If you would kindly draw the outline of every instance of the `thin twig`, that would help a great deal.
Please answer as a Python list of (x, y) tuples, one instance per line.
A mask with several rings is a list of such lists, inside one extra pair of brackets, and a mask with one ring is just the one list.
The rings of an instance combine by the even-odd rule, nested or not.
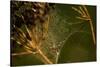
[(19, 53), (13, 53), (12, 56), (23, 55), (31, 54), (32, 52), (31, 53), (27, 52), (23, 52)]
[(80, 5), (79, 8), (83, 15), (80, 16), (85, 17), (86, 17), (86, 14)]
[(75, 17), (82, 20), (90, 20), (92, 19), (80, 17)]
[(73, 9), (79, 13), (82, 12), (83, 15), (81, 17), (77, 17), (78, 19), (87, 20), (88, 20), (90, 25), (92, 36), (94, 38), (92, 38), (95, 46), (96, 42), (94, 30), (93, 23), (90, 16), (88, 11), (85, 5), (81, 5), (83, 6), (79, 6), (79, 10), (75, 8)]
[(38, 51), (41, 56), (42, 56), (45, 61), (43, 62), (46, 64), (53, 64), (53, 62), (48, 59), (47, 56), (45, 56), (43, 52), (38, 48)]
[[(89, 22), (92, 34), (94, 45), (96, 44), (95, 34), (94, 31), (92, 19), (91, 21), (90, 19)], [(91, 19), (91, 18), (87, 9), (83, 4), (83, 7), (87, 14), (88, 18), (90, 18)]]
[(83, 15), (83, 13), (81, 11), (74, 7), (71, 8), (73, 9), (79, 13), (79, 14)]

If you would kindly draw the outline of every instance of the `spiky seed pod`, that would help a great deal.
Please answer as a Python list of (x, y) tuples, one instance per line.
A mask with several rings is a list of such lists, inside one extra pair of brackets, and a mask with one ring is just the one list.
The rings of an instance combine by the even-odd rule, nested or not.
[(45, 35), (47, 34), (48, 26), (48, 19), (50, 12), (51, 6), (47, 3), (32, 2), (18, 1), (11, 1), (11, 40), (14, 41), (12, 40), (16, 41), (16, 43), (14, 42), (13, 42), (15, 46), (17, 44), (15, 43), (19, 44), (20, 47), (25, 49), (28, 52), (33, 52), (33, 54), (39, 53), (40, 51), (40, 53), (43, 57), (48, 63), (52, 63), (53, 62), (49, 61), (48, 57), (47, 59), (46, 57), (39, 48), (40, 44), (41, 46), (41, 40), (42, 42), (44, 38), (45, 40)]

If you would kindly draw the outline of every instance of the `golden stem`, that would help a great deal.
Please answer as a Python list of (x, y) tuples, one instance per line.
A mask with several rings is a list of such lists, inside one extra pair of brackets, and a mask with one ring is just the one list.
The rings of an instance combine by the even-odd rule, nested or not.
[(73, 9), (79, 13), (79, 14), (83, 15), (83, 13), (81, 11), (74, 7), (71, 8)]
[(30, 52), (23, 52), (19, 53), (13, 53), (12, 56), (22, 55), (31, 54), (33, 52), (28, 53)]
[(95, 46), (96, 42), (94, 30), (92, 21), (87, 9), (83, 4), (83, 7), (86, 12), (89, 19), (90, 19), (89, 22), (92, 34), (94, 44)]
[(90, 21), (90, 25), (93, 38), (94, 44), (95, 45), (96, 44), (95, 35), (94, 31), (93, 30), (93, 25), (91, 19)]
[(85, 17), (86, 17), (86, 14), (80, 5), (79, 7), (80, 11), (84, 14), (80, 16)]
[(47, 57), (48, 56), (45, 56), (43, 52), (38, 48), (38, 51), (40, 55), (41, 55), (43, 59), (45, 64), (52, 64), (54, 63), (50, 61)]

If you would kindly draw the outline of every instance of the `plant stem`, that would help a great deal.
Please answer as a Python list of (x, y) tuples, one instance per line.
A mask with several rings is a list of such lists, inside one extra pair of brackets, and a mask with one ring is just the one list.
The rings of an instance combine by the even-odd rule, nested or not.
[(12, 56), (23, 55), (31, 54), (33, 52), (23, 52), (19, 53), (13, 53)]
[(38, 48), (38, 51), (40, 55), (41, 55), (43, 59), (45, 64), (52, 64), (54, 63), (50, 61), (47, 57), (48, 56), (45, 56), (43, 52)]
[(93, 23), (90, 16), (88, 11), (86, 7), (84, 6), (83, 5), (84, 10), (85, 10), (88, 17), (90, 19), (89, 22), (92, 34), (94, 45), (96, 44), (95, 33), (94, 32)]

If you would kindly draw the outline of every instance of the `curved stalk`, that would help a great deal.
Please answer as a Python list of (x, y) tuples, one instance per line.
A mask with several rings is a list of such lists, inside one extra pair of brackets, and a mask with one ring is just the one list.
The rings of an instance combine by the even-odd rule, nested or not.
[(88, 11), (86, 7), (84, 5), (83, 7), (86, 12), (88, 18), (90, 19), (89, 22), (92, 34), (94, 45), (96, 44), (95, 33), (94, 32), (93, 23), (90, 16)]

